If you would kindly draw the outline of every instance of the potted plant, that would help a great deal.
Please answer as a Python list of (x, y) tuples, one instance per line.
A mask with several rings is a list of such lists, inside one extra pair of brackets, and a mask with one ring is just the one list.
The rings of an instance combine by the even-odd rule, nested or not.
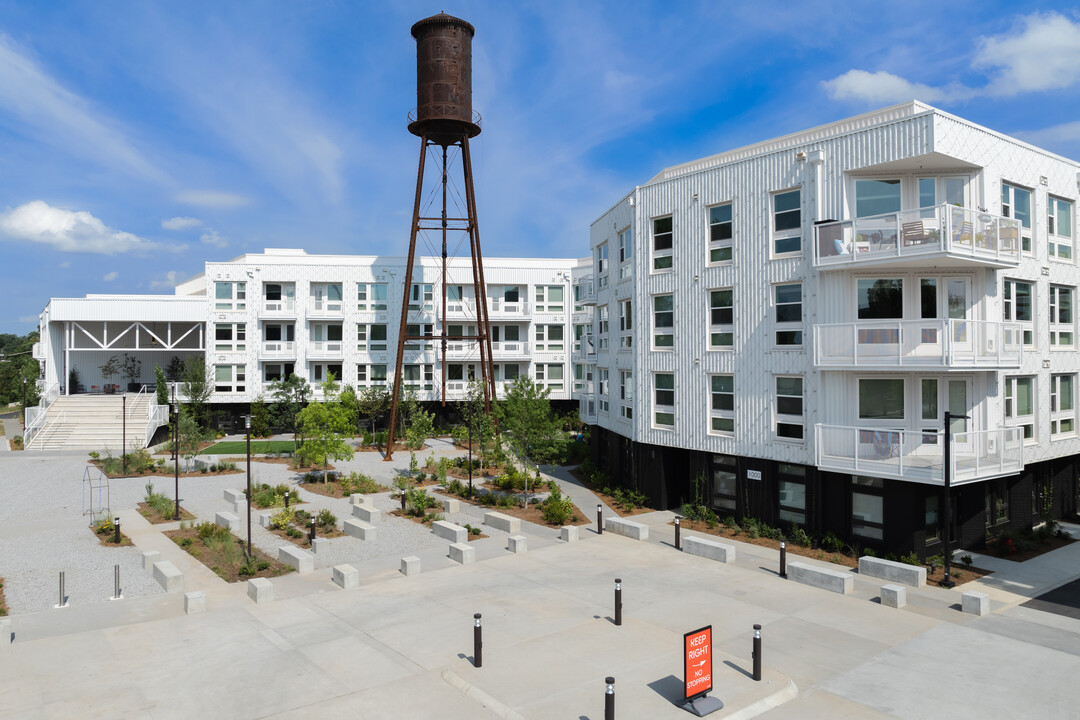
[(140, 384), (136, 381), (141, 375), (141, 359), (134, 355), (125, 353), (122, 362), (122, 374), (128, 381), (127, 388), (128, 392), (138, 392), (140, 388)]
[(118, 356), (112, 355), (103, 365), (99, 367), (105, 381), (104, 392), (110, 394), (114, 392), (114, 386), (111, 381), (115, 377), (120, 374), (122, 368), (121, 361)]

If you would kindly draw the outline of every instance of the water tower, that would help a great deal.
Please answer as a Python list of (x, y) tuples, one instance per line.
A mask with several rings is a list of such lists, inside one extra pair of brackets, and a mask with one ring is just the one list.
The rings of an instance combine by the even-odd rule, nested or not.
[[(404, 281), (386, 460), (391, 460), (402, 384), (403, 362), (407, 342), (438, 342), (441, 373), (440, 398), (445, 406), (447, 381), (447, 297), (448, 239), (453, 236), (467, 237), (471, 267), (471, 284), (474, 290), (475, 317), (462, 316), (465, 323), (475, 322), (476, 334), (454, 335), (454, 344), (476, 343), (486, 411), (495, 397), (494, 374), (486, 292), (479, 235), (469, 141), (480, 133), (480, 116), (472, 110), (471, 65), (473, 26), (464, 20), (441, 13), (415, 23), (410, 30), (417, 43), (417, 107), (409, 115), (408, 130), (420, 138), (421, 144), (406, 273)], [(422, 292), (414, 310), (410, 310), (418, 235), (430, 247), (441, 244), (441, 312), (435, 323), (430, 323)], [(425, 205), (425, 170), (429, 152), (437, 157), (440, 174), (430, 173), (437, 186)], [(461, 207), (450, 169), (452, 164), (454, 173), (461, 172), (465, 207)], [(422, 333), (427, 324), (438, 326), (438, 332)], [(407, 331), (410, 327), (418, 329), (410, 335)]]

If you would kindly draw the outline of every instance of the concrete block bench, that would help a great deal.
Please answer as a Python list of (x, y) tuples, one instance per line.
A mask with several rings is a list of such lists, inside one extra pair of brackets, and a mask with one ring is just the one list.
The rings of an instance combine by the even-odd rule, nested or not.
[(470, 545), (466, 542), (454, 542), (449, 547), (449, 555), (450, 559), (461, 564), (469, 564), (475, 562), (476, 553), (475, 548)]
[(787, 567), (788, 578), (796, 582), (842, 594), (850, 594), (853, 589), (854, 577), (852, 573), (844, 572), (797, 562), (788, 562)]
[(11, 646), (12, 622), (10, 617), (0, 617), (0, 651), (8, 649)]
[(240, 520), (236, 514), (228, 512), (217, 512), (215, 515), (215, 524), (221, 527), (229, 529), (231, 531), (239, 531), (240, 527)]
[(231, 504), (246, 503), (246, 497), (244, 491), (236, 489), (225, 489), (223, 492), (224, 499)]
[(354, 517), (364, 522), (369, 523), (381, 522), (383, 519), (381, 511), (369, 505), (352, 505), (352, 513)]
[(291, 566), (300, 573), (313, 572), (315, 567), (314, 562), (314, 555), (304, 550), (292, 545), (279, 547), (278, 558), (279, 562)]
[(142, 554), (142, 566), (144, 570), (153, 571), (153, 566), (160, 558), (160, 552), (156, 551), (144, 551)]
[(990, 599), (987, 593), (972, 591), (962, 593), (962, 612), (967, 613), (974, 614), (978, 616), (984, 616), (989, 614), (990, 610)]
[(350, 504), (353, 506), (366, 506), (373, 507), (373, 499), (363, 494), (355, 493), (350, 495)]
[(334, 566), (333, 571), (333, 582), (344, 589), (351, 589), (359, 586), (359, 571), (352, 566), (347, 564)]
[(736, 558), (736, 550), (735, 546), (699, 537), (689, 536), (682, 539), (682, 548), (685, 553), (706, 558), (724, 563), (734, 563)]
[(206, 613), (206, 595), (204, 591), (197, 591), (195, 592), (189, 592), (185, 593), (185, 613), (189, 615), (202, 613)]
[(269, 511), (259, 513), (258, 518), (259, 525), (262, 527), (269, 527), (273, 513)]
[(523, 553), (527, 551), (527, 538), (522, 535), (513, 535), (508, 537), (508, 542), (507, 547), (510, 552), (515, 553)]
[(153, 564), (153, 574), (154, 578), (164, 589), (167, 593), (182, 592), (184, 584), (184, 575), (171, 561), (160, 561)]
[(453, 543), (467, 543), (468, 531), (464, 528), (455, 524), (445, 521), (436, 521), (432, 523), (432, 531), (437, 537), (449, 540)]
[(647, 540), (649, 536), (647, 525), (617, 517), (609, 517), (605, 519), (604, 529), (609, 532), (631, 538), (637, 540)]
[(317, 554), (328, 552), (330, 549), (331, 544), (329, 539), (325, 538), (320, 538), (316, 537), (311, 543), (311, 549), (312, 553)]
[(460, 501), (452, 498), (444, 498), (442, 501), (443, 509), (444, 513), (450, 514), (451, 513), (460, 513)]
[(858, 565), (859, 574), (913, 587), (923, 587), (926, 582), (926, 569), (908, 564), (874, 557), (864, 556), (859, 558)]
[(519, 533), (521, 530), (521, 523), (520, 519), (497, 512), (487, 512), (484, 516), (484, 524), (498, 530), (509, 533)]
[(343, 525), (343, 530), (347, 535), (358, 538), (362, 540), (375, 540), (377, 531), (374, 525), (360, 520), (346, 520)]
[(906, 587), (894, 584), (886, 584), (881, 587), (880, 596), (880, 601), (883, 606), (895, 608), (903, 608), (906, 604)]
[(579, 528), (576, 526), (563, 526), (560, 530), (560, 539), (565, 542), (573, 542), (579, 540)]
[(416, 575), (420, 573), (420, 558), (413, 556), (401, 557), (400, 572), (406, 576)]
[(260, 604), (273, 601), (274, 599), (274, 590), (270, 581), (265, 578), (256, 578), (248, 581), (247, 586), (247, 594), (256, 604)]

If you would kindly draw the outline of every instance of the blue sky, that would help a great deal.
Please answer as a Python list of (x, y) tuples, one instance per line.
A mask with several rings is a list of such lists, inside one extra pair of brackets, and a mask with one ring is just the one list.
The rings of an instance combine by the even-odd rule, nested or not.
[(0, 255), (3, 259), (0, 332), (27, 333), (49, 297), (97, 293), (171, 293), (173, 284), (202, 271), (203, 263), (273, 247), (300, 247), (314, 253), (405, 254), (420, 141), (406, 131), (406, 114), (415, 104), (415, 45), (408, 28), (417, 20), (443, 10), (476, 26), (474, 45), (474, 106), (483, 116), (484, 131), (473, 144), (482, 243), (485, 255), (580, 256), (587, 254), (589, 223), (630, 189), (671, 165), (915, 98), (1072, 158), (1080, 158), (1080, 7), (1038, 2), (641, 2), (318, 2), (8, 2), (0, 0)]

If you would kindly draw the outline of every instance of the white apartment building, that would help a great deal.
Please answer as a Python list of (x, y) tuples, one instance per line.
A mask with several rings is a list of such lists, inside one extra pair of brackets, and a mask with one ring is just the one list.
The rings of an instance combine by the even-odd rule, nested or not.
[(1000, 529), (1029, 525), (1049, 510), (1060, 517), (1077, 511), (1080, 440), (1077, 430), (1077, 222), (1079, 164), (915, 101), (666, 169), (622, 198), (591, 225), (592, 269), (575, 272), (575, 290), (594, 312), (574, 315), (574, 373), (581, 383), (580, 414), (594, 424), (594, 459), (615, 478), (646, 491), (661, 508), (694, 499), (694, 478), (705, 476), (704, 500), (720, 512), (797, 525), (891, 551), (937, 552), (943, 526), (945, 412), (968, 417), (951, 420), (953, 537), (972, 548)]
[[(114, 394), (154, 383), (154, 366), (168, 367), (174, 357), (203, 356), (214, 381), (211, 402), (235, 415), (246, 411), (247, 404), (261, 396), (270, 399), (270, 383), (296, 373), (310, 382), (315, 400), (321, 396), (321, 384), (331, 373), (343, 384), (361, 388), (371, 385), (393, 386), (406, 258), (341, 255), (310, 255), (302, 250), (269, 249), (225, 262), (206, 262), (204, 273), (177, 286), (175, 296), (89, 296), (79, 299), (53, 298), (40, 316), (41, 340), (34, 352), (43, 365), (44, 405), (73, 394)], [(590, 260), (486, 258), (484, 263), (497, 394), (518, 375), (529, 375), (549, 390), (552, 401), (571, 401), (571, 284), (574, 268)], [(462, 398), (470, 377), (479, 376), (479, 349), (475, 340), (448, 340), (445, 351), (437, 335), (464, 336), (476, 335), (476, 302), (469, 259), (448, 260), (446, 309), (442, 309), (442, 264), (437, 258), (417, 258), (408, 306), (407, 335), (433, 335), (432, 341), (407, 343), (403, 366), (404, 384), (415, 388), (419, 399), (432, 402), (447, 400)], [(103, 377), (101, 366), (113, 355), (139, 357), (141, 372), (136, 378)], [(33, 417), (44, 428), (46, 412), (41, 410)], [(78, 388), (70, 382), (72, 370), (78, 374)]]

